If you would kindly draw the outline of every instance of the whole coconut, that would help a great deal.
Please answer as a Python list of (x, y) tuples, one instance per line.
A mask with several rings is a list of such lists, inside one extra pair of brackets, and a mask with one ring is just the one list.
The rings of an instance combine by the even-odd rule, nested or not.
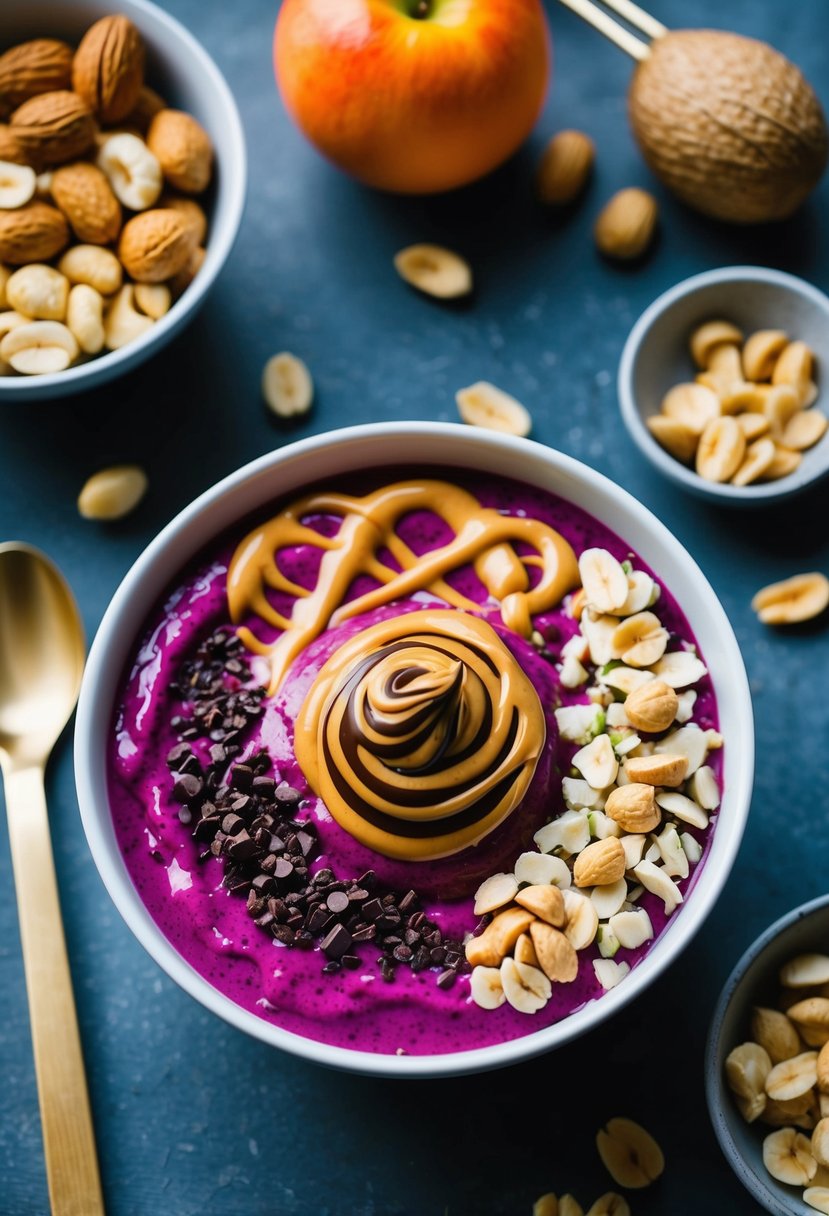
[(826, 122), (818, 97), (797, 67), (764, 42), (726, 32), (710, 30), (675, 30), (653, 41), (649, 55), (637, 65), (629, 91), (629, 116), (634, 133), (648, 166), (683, 202), (711, 217), (744, 224), (781, 220), (794, 212), (818, 182), (826, 166), (829, 147)]

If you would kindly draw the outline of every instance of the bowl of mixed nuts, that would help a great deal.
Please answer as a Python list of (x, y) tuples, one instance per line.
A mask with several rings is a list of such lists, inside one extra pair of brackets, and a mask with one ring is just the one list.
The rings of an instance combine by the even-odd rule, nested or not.
[(781, 1216), (808, 1216), (815, 1211), (829, 1213), (829, 895), (797, 907), (770, 926), (744, 953), (724, 987), (711, 1023), (706, 1058), (706, 1092), (712, 1122), (722, 1150), (742, 1182), (766, 1210)]
[(25, 7), (0, 8), (0, 401), (59, 396), (89, 388), (126, 371), (162, 346), (194, 315), (227, 258), (238, 230), (245, 197), (246, 161), (243, 134), (235, 102), (219, 70), (194, 38), (177, 22), (147, 0), (125, 0), (116, 13), (98, 1), (57, 6), (47, 0), (30, 0)]
[(623, 419), (639, 449), (660, 471), (693, 493), (732, 505), (763, 504), (801, 491), (829, 473), (826, 369), (829, 358), (829, 298), (812, 285), (792, 275), (760, 267), (730, 267), (707, 272), (685, 280), (658, 298), (642, 315), (630, 333), (620, 361), (618, 388)]

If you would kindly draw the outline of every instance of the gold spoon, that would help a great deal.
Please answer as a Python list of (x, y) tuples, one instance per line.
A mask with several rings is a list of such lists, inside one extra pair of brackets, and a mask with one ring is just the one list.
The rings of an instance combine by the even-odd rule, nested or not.
[(72, 593), (57, 568), (38, 550), (20, 542), (0, 543), (0, 766), (3, 776), (32, 1034), (52, 1216), (103, 1216), (104, 1211), (87, 1087), (54, 869), (44, 787), (45, 763), (76, 704), (84, 661), (84, 632)]

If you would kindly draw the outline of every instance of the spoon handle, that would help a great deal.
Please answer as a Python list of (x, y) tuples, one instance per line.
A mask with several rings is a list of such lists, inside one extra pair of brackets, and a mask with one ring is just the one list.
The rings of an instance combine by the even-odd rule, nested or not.
[(53, 1216), (105, 1216), (88, 1093), (55, 875), (42, 768), (32, 767), (5, 773), (6, 803), (34, 1052), (49, 1193)]

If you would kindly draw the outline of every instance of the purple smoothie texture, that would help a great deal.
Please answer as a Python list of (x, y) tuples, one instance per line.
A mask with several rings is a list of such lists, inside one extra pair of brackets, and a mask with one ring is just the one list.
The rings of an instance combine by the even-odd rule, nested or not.
[[(220, 992), (242, 1008), (296, 1035), (368, 1053), (430, 1055), (481, 1048), (537, 1032), (602, 994), (590, 960), (599, 956), (595, 946), (581, 953), (578, 977), (572, 984), (555, 984), (551, 1001), (536, 1015), (521, 1014), (506, 1003), (496, 1010), (482, 1010), (471, 999), (466, 974), (445, 990), (435, 984), (440, 968), (414, 972), (401, 965), (390, 983), (382, 979), (372, 942), (354, 949), (365, 965), (322, 975), (325, 958), (318, 949), (303, 951), (281, 945), (249, 918), (244, 900), (222, 887), (223, 865), (217, 858), (198, 861), (202, 848), (179, 818), (166, 757), (179, 736), (171, 723), (182, 707), (171, 690), (182, 663), (219, 627), (229, 625), (225, 580), (234, 549), (251, 525), (248, 520), (194, 561), (152, 615), (131, 659), (115, 709), (108, 768), (110, 806), (118, 841), (130, 876), (156, 924), (187, 963)], [(321, 849), (311, 868), (331, 867), (337, 877), (355, 878), (372, 865), (384, 880), (404, 890), (419, 885), (404, 863), (377, 858), (345, 833), (309, 789), (293, 755), (293, 724), (306, 692), (323, 662), (344, 637), (388, 615), (441, 603), (426, 595), (378, 610), (321, 635), (297, 660), (277, 697), (266, 700), (264, 711), (246, 737), (238, 762), (265, 748), (273, 759), (275, 775), (303, 792), (302, 814), (315, 821)], [(578, 624), (560, 609), (535, 619), (553, 658), (544, 657), (519, 638), (509, 638), (511, 648), (538, 690), (548, 719), (548, 744), (523, 805), (480, 848), (486, 874), (511, 869), (519, 853), (529, 846), (520, 823), (531, 823), (529, 834), (561, 811), (560, 775), (567, 773), (575, 745), (558, 743), (553, 712), (557, 705), (585, 702), (584, 691), (560, 688), (553, 660)], [(587, 513), (546, 492), (513, 481), (461, 475), (432, 468), (412, 474), (450, 479), (472, 492), (484, 506), (541, 520), (561, 532), (578, 554), (587, 547), (601, 547), (655, 576), (621, 539)], [(477, 926), (471, 898), (449, 899), (429, 895), (422, 898), (422, 909), (447, 937), (461, 938)], [(452, 539), (445, 522), (417, 512), (403, 519), (397, 531), (418, 554)], [(310, 547), (286, 552), (279, 561), (284, 573), (304, 587), (315, 585), (321, 550)], [(481, 606), (481, 614), (498, 628), (498, 607), (468, 567), (447, 580)], [(694, 642), (688, 622), (662, 583), (658, 615), (678, 641)], [(698, 685), (694, 719), (702, 728), (717, 728), (716, 703), (708, 677)], [(639, 904), (648, 910), (657, 938), (667, 923), (661, 900), (645, 892)], [(362, 494), (382, 483), (379, 476), (334, 487)], [(269, 678), (265, 661), (252, 657), (253, 678), (264, 686)], [(622, 954), (634, 967), (650, 944)], [(686, 897), (705, 858), (679, 886)], [(330, 536), (339, 521), (319, 519), (314, 526)], [(374, 585), (361, 577), (350, 590), (354, 597)], [(278, 512), (277, 505), (258, 514), (263, 521)], [(707, 847), (716, 817), (709, 828), (699, 841)], [(720, 754), (708, 760), (719, 774)], [(248, 622), (262, 636), (261, 624)]]

